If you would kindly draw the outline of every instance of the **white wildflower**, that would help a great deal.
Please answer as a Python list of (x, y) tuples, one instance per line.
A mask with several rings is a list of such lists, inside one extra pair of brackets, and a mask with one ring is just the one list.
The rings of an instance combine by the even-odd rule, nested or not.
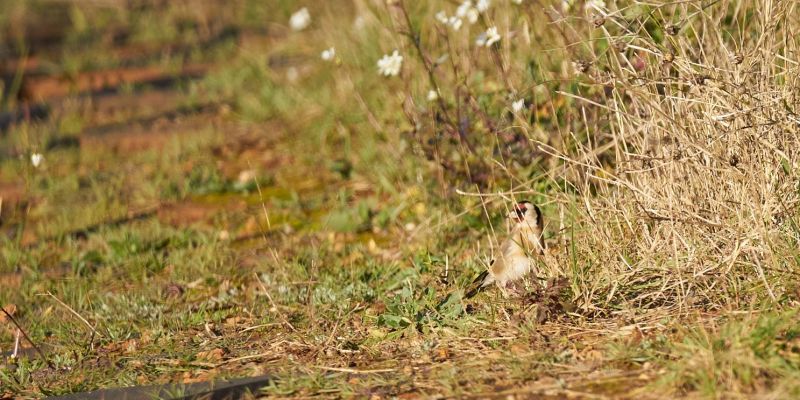
[(241, 170), (237, 178), (237, 183), (241, 185), (246, 185), (256, 180), (257, 176), (257, 171), (253, 169)]
[(523, 99), (519, 99), (519, 100), (512, 102), (512, 108), (513, 112), (519, 112), (523, 109), (525, 104), (525, 100)]
[(518, 5), (522, 4), (523, 0), (512, 0), (513, 3)]
[(476, 23), (479, 18), (479, 13), (476, 8), (472, 8), (468, 11), (467, 16), (467, 20), (472, 24)]
[(450, 16), (448, 23), (453, 30), (458, 31), (462, 25), (462, 19), (455, 16), (451, 17)]
[(44, 159), (43, 155), (39, 153), (35, 153), (31, 154), (31, 162), (33, 166), (33, 167), (37, 168), (40, 166)]
[(330, 47), (330, 48), (325, 50), (321, 52), (321, 58), (325, 61), (332, 61), (335, 57), (335, 49), (334, 47)]
[(357, 30), (361, 30), (365, 27), (366, 23), (366, 18), (362, 15), (357, 15), (354, 20), (353, 23), (353, 28)]
[(487, 37), (486, 46), (488, 47), (501, 40), (501, 37), (496, 27), (491, 27), (487, 29), (486, 33)]
[(306, 28), (310, 25), (311, 19), (310, 13), (306, 7), (304, 7), (291, 15), (289, 23), (292, 30), (296, 31), (300, 31)]
[(491, 47), (495, 43), (501, 40), (501, 37), (496, 27), (489, 27), (487, 31), (483, 33), (477, 38), (476, 43), (479, 46)]
[(466, 19), (470, 24), (476, 23), (479, 17), (479, 13), (478, 9), (473, 6), (471, 1), (467, 0), (460, 4), (456, 11), (456, 16), (462, 19)]
[(436, 90), (429, 90), (428, 94), (427, 95), (427, 100), (432, 102), (437, 100), (439, 96)]
[(491, 4), (491, 0), (478, 0), (476, 6), (476, 8), (478, 12), (482, 13), (486, 12), (489, 8)]
[(585, 10), (588, 11), (596, 10), (597, 11), (603, 11), (606, 7), (606, 3), (602, 0), (588, 0), (585, 4)]
[(384, 55), (377, 63), (379, 73), (385, 76), (396, 76), (399, 74), (403, 61), (403, 57), (399, 54), (398, 50), (394, 50), (394, 52), (390, 55)]
[(449, 22), (449, 20), (447, 15), (444, 10), (439, 12), (435, 14), (435, 19), (441, 23), (444, 24), (448, 24)]
[(468, 12), (472, 7), (472, 2), (468, 0), (463, 2), (459, 5), (459, 6), (456, 11), (456, 15), (461, 18), (462, 18), (466, 17)]

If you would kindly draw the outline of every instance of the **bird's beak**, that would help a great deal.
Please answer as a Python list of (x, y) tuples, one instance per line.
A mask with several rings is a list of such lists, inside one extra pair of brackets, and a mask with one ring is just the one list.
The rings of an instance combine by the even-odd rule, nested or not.
[(524, 218), (524, 212), (519, 208), (514, 206), (514, 210), (510, 212), (509, 213), (507, 217), (516, 221), (517, 222), (522, 222)]

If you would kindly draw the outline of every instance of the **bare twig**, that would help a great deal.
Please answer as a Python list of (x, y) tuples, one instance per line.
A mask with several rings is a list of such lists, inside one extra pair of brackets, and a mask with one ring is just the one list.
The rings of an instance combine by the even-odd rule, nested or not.
[(278, 314), (283, 324), (287, 325), (292, 331), (296, 331), (295, 327), (290, 323), (284, 314), (280, 312), (280, 310), (261, 280), (255, 272), (253, 274), (257, 282), (261, 288), (263, 293), (265, 294), (272, 305), (272, 309)]
[(2, 311), (11, 322), (15, 325), (17, 329), (31, 345), (35, 349), (42, 359), (47, 365), (51, 370), (55, 370), (55, 367), (45, 355), (38, 345), (32, 341), (25, 331), (13, 316), (2, 307), (0, 307), (0, 311)]
[(43, 296), (48, 296), (55, 300), (59, 304), (65, 308), (69, 311), (87, 326), (91, 332), (95, 335), (100, 335), (92, 325), (82, 316), (71, 307), (59, 299), (50, 292), (48, 292), (41, 294), (36, 295)]

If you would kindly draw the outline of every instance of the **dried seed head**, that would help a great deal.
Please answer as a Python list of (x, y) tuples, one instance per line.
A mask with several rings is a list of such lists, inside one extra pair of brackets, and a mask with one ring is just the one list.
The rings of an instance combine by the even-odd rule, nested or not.
[(604, 17), (601, 15), (594, 15), (592, 21), (593, 24), (595, 28), (598, 28), (604, 25), (605, 21), (605, 17)]
[(663, 54), (663, 58), (662, 63), (666, 65), (669, 64), (670, 64), (674, 61), (675, 57), (674, 53), (673, 53), (670, 51)]
[(576, 73), (579, 74), (585, 73), (588, 71), (592, 64), (590, 61), (578, 60), (577, 61), (573, 61), (573, 67)]
[(621, 40), (618, 40), (613, 42), (613, 46), (619, 53), (623, 53), (627, 48), (627, 43)]
[(668, 35), (673, 36), (677, 35), (680, 29), (677, 25), (669, 24), (664, 29), (665, 33)]
[(645, 70), (647, 66), (647, 62), (644, 58), (640, 56), (635, 56), (632, 61), (632, 65), (637, 72), (641, 72)]
[(711, 79), (710, 78), (709, 76), (702, 74), (697, 74), (692, 77), (691, 82), (696, 85), (705, 85), (707, 80)]
[(740, 53), (733, 53), (729, 55), (730, 59), (730, 62), (735, 65), (738, 65), (742, 63), (744, 59), (744, 56)]

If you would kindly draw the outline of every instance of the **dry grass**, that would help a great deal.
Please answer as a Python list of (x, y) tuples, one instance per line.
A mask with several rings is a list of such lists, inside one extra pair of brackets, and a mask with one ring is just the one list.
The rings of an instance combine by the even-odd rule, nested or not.
[[(798, 36), (800, 11), (793, 2), (712, 2), (610, 4), (604, 11), (561, 8), (537, 2), (526, 3), (523, 14), (505, 6), (484, 15), (477, 26), (498, 26), (504, 39), (493, 48), (476, 49), (470, 38), (440, 25), (409, 28), (408, 11), (401, 2), (390, 8), (396, 31), (413, 39), (422, 32), (421, 59), (415, 67), (430, 71), (429, 87), (438, 86), (444, 100), (430, 104), (422, 113), (408, 113), (423, 139), (420, 146), (446, 170), (492, 190), (501, 189), (501, 198), (532, 196), (545, 201), (553, 217), (558, 216), (556, 242), (562, 244), (561, 274), (571, 277), (577, 302), (584, 311), (606, 312), (618, 308), (670, 307), (676, 310), (742, 308), (755, 301), (781, 302), (792, 298), (793, 260), (797, 241), (798, 167), (800, 119), (795, 112), (798, 108)], [(537, 123), (541, 118), (558, 119), (557, 132), (545, 133)], [(517, 98), (525, 98), (527, 109), (511, 114), (508, 105)], [(533, 171), (528, 166), (530, 154), (544, 155)], [(457, 137), (456, 145), (443, 142), (424, 148), (444, 136)], [(464, 170), (450, 160), (461, 158), (466, 166)], [(545, 175), (550, 184), (542, 186), (540, 175)], [(555, 109), (566, 103), (571, 109)]]
[[(481, 189), (470, 195), (507, 202), (527, 196), (542, 201), (551, 217), (552, 253), (542, 266), (547, 275), (569, 277), (573, 301), (583, 315), (625, 317), (665, 312), (681, 321), (699, 311), (730, 311), (792, 307), (797, 304), (797, 263), (800, 148), (800, 91), (800, 11), (796, 3), (765, 1), (680, 2), (682, 3), (610, 2), (604, 10), (562, 8), (561, 4), (526, 2), (521, 10), (502, 6), (483, 16), (468, 35), (424, 22), (415, 25), (408, 2), (389, 7), (394, 30), (411, 40), (406, 52), (419, 55), (414, 70), (428, 70), (428, 87), (438, 87), (443, 99), (421, 108), (409, 95), (404, 108), (419, 140), (420, 153), (442, 165), (441, 184), (460, 186), (465, 179)], [(737, 375), (742, 363), (757, 371), (747, 376), (774, 376), (769, 365), (746, 351), (727, 355), (735, 365), (709, 367), (731, 370), (734, 376), (708, 376), (703, 393), (717, 396), (763, 391)], [(476, 48), (470, 37), (489, 26), (497, 26), (504, 39), (492, 48)], [(704, 386), (677, 373), (671, 383), (688, 391)], [(511, 102), (524, 97), (526, 109), (512, 113)], [(659, 331), (657, 319), (638, 326)], [(711, 336), (726, 338), (732, 332), (712, 330)], [(426, 87), (410, 89), (419, 99)], [(554, 132), (542, 126), (555, 121)]]
[[(615, 35), (615, 16), (608, 17), (601, 36), (611, 43), (623, 41), (638, 51), (612, 52), (597, 56), (598, 68), (590, 71), (591, 79), (609, 90), (601, 103), (608, 116), (607, 134), (597, 132), (571, 152), (558, 149), (577, 178), (571, 181), (582, 196), (581, 218), (589, 229), (577, 238), (581, 249), (592, 249), (589, 258), (601, 261), (605, 268), (591, 270), (592, 284), (580, 287), (586, 306), (605, 310), (610, 302), (624, 301), (635, 307), (668, 306), (683, 309), (694, 306), (710, 309), (741, 308), (755, 300), (768, 300), (773, 304), (790, 296), (795, 267), (788, 262), (796, 256), (797, 233), (793, 218), (797, 215), (800, 122), (794, 112), (798, 107), (798, 35), (800, 11), (796, 4), (764, 2), (742, 3), (721, 2), (707, 7), (687, 3), (680, 6), (653, 7), (652, 15), (665, 23), (671, 20), (681, 28), (660, 45), (640, 30), (635, 37)], [(719, 28), (726, 18), (740, 22), (741, 29), (721, 32)], [(605, 155), (614, 167), (610, 172), (601, 160)], [(594, 156), (596, 148), (606, 148)]]

